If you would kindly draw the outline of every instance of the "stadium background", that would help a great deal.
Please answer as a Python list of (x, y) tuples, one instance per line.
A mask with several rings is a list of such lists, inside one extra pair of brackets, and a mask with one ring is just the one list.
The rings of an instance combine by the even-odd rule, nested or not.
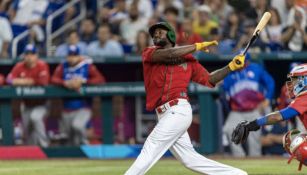
[[(281, 88), (286, 80), (286, 75), (292, 62), (306, 62), (307, 56), (306, 48), (307, 42), (302, 43), (302, 48), (298, 50), (289, 49), (287, 42), (283, 42), (281, 37), (287, 25), (287, 16), (286, 3), (292, 3), (303, 8), (307, 11), (307, 2), (303, 0), (246, 0), (242, 1), (232, 0), (167, 0), (163, 1), (155, 0), (110, 0), (1, 0), (0, 5), (0, 21), (2, 48), (1, 47), (0, 72), (6, 77), (17, 61), (22, 60), (24, 47), (29, 43), (35, 44), (38, 49), (40, 58), (46, 60), (50, 67), (50, 73), (53, 74), (55, 67), (65, 59), (65, 53), (61, 52), (58, 48), (66, 43), (76, 44), (85, 50), (84, 55), (92, 57), (99, 71), (105, 76), (107, 84), (99, 86), (102, 90), (92, 93), (78, 94), (74, 92), (61, 91), (61, 87), (50, 86), (50, 92), (67, 96), (90, 97), (94, 96), (92, 125), (88, 126), (90, 145), (67, 145), (58, 128), (58, 121), (61, 116), (61, 97), (50, 98), (49, 115), (45, 122), (51, 142), (49, 148), (42, 148), (35, 146), (23, 146), (27, 138), (23, 136), (19, 110), (20, 100), (24, 94), (18, 96), (16, 88), (10, 87), (11, 91), (6, 91), (9, 86), (5, 85), (0, 91), (13, 93), (2, 96), (0, 112), (1, 140), (2, 145), (18, 145), (18, 147), (0, 147), (1, 159), (61, 157), (120, 158), (135, 157), (141, 147), (137, 144), (142, 144), (155, 122), (154, 113), (145, 111), (144, 106), (145, 99), (143, 90), (133, 92), (127, 97), (129, 89), (115, 90), (124, 87), (128, 87), (134, 83), (143, 81), (143, 74), (140, 53), (143, 48), (152, 44), (148, 34), (144, 34), (137, 39), (138, 33), (146, 32), (149, 26), (158, 21), (167, 21), (176, 28), (178, 45), (191, 44), (195, 42), (217, 39), (220, 46), (211, 48), (209, 54), (196, 53), (196, 56), (204, 67), (211, 71), (226, 65), (231, 58), (245, 46), (248, 29), (253, 27), (264, 12), (275, 8), (280, 15), (279, 32), (273, 34), (277, 38), (269, 38), (262, 35), (250, 50), (251, 60), (260, 64), (271, 74), (275, 81), (275, 98), (272, 102), (272, 109), (276, 107)], [(203, 153), (210, 154), (229, 155), (229, 149), (223, 143), (221, 131), (222, 124), (227, 115), (228, 109), (223, 100), (223, 92), (217, 88), (204, 98), (198, 91), (192, 92), (191, 99), (195, 116), (190, 132), (195, 146)], [(108, 40), (115, 42), (121, 47), (116, 50), (103, 50), (96, 52), (89, 48), (92, 42), (99, 40), (98, 32), (99, 26), (107, 24), (111, 32)], [(205, 29), (195, 26), (199, 18), (199, 12), (205, 13), (208, 25)], [(237, 18), (236, 29), (234, 33), (230, 32), (233, 28), (230, 17)], [(214, 111), (203, 110), (213, 105)], [(97, 94), (103, 91), (104, 96), (100, 99)], [(59, 11), (63, 11), (57, 17), (51, 17)], [(102, 89), (108, 84), (112, 89)], [(78, 42), (70, 41), (76, 38), (80, 38)], [(38, 8), (34, 3), (42, 3)], [(48, 96), (45, 92), (41, 97)], [(305, 34), (307, 28), (303, 25)], [(13, 112), (11, 116), (6, 112)], [(206, 101), (199, 102), (200, 98)], [(75, 36), (70, 35), (75, 32)]]

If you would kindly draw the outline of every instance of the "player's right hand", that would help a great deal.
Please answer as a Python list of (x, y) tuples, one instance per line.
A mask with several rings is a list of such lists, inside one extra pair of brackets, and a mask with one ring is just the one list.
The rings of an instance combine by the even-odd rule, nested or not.
[(245, 64), (245, 55), (238, 54), (240, 55), (236, 55), (233, 59), (228, 65), (231, 71), (239, 70), (240, 69), (244, 68)]
[(209, 52), (209, 51), (208, 47), (210, 46), (214, 46), (218, 45), (218, 42), (215, 40), (207, 42), (195, 43), (196, 51), (200, 51)]

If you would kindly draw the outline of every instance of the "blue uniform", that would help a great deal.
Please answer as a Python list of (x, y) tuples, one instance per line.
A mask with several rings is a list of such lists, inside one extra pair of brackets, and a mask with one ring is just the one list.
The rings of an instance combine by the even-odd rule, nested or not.
[(223, 88), (227, 96), (230, 101), (230, 103), (232, 110), (241, 111), (249, 111), (255, 109), (261, 101), (263, 101), (265, 98), (269, 100), (273, 98), (275, 85), (274, 80), (269, 73), (265, 70), (259, 65), (254, 63), (250, 63), (246, 68), (240, 71), (236, 71), (229, 74), (224, 80)]
[[(88, 60), (84, 60), (81, 62), (74, 67), (70, 67), (68, 63), (66, 62), (63, 63), (63, 80), (69, 80), (78, 77), (80, 77), (86, 81), (88, 79), (89, 73), (89, 66), (90, 64)], [(64, 100), (64, 109), (73, 110), (79, 109), (84, 107), (88, 107), (89, 105), (87, 101), (85, 100), (74, 99)]]

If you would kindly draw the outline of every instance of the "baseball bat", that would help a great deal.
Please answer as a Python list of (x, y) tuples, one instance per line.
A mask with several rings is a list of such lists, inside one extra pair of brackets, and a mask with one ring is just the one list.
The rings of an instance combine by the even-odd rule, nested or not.
[(242, 53), (244, 56), (250, 47), (256, 40), (259, 36), (259, 34), (263, 29), (266, 25), (270, 19), (271, 17), (271, 13), (269, 12), (265, 12), (262, 17), (255, 29), (251, 39), (249, 41), (247, 45)]

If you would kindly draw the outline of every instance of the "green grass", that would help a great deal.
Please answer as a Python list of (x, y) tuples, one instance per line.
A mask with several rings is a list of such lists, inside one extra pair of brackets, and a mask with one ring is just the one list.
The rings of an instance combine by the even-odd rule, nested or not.
[[(122, 175), (128, 167), (132, 164), (133, 160), (107, 160), (65, 159), (52, 159), (50, 160), (18, 160), (0, 161), (0, 174), (3, 175)], [(286, 159), (239, 159), (234, 160), (226, 159), (214, 159), (216, 160), (242, 169), (246, 171), (251, 175), (299, 175), (307, 174), (307, 167), (303, 167), (301, 172), (297, 171), (298, 162), (294, 160), (289, 166), (286, 162)], [(197, 175), (183, 167), (178, 161), (171, 159), (160, 160), (147, 174), (150, 175)]]

